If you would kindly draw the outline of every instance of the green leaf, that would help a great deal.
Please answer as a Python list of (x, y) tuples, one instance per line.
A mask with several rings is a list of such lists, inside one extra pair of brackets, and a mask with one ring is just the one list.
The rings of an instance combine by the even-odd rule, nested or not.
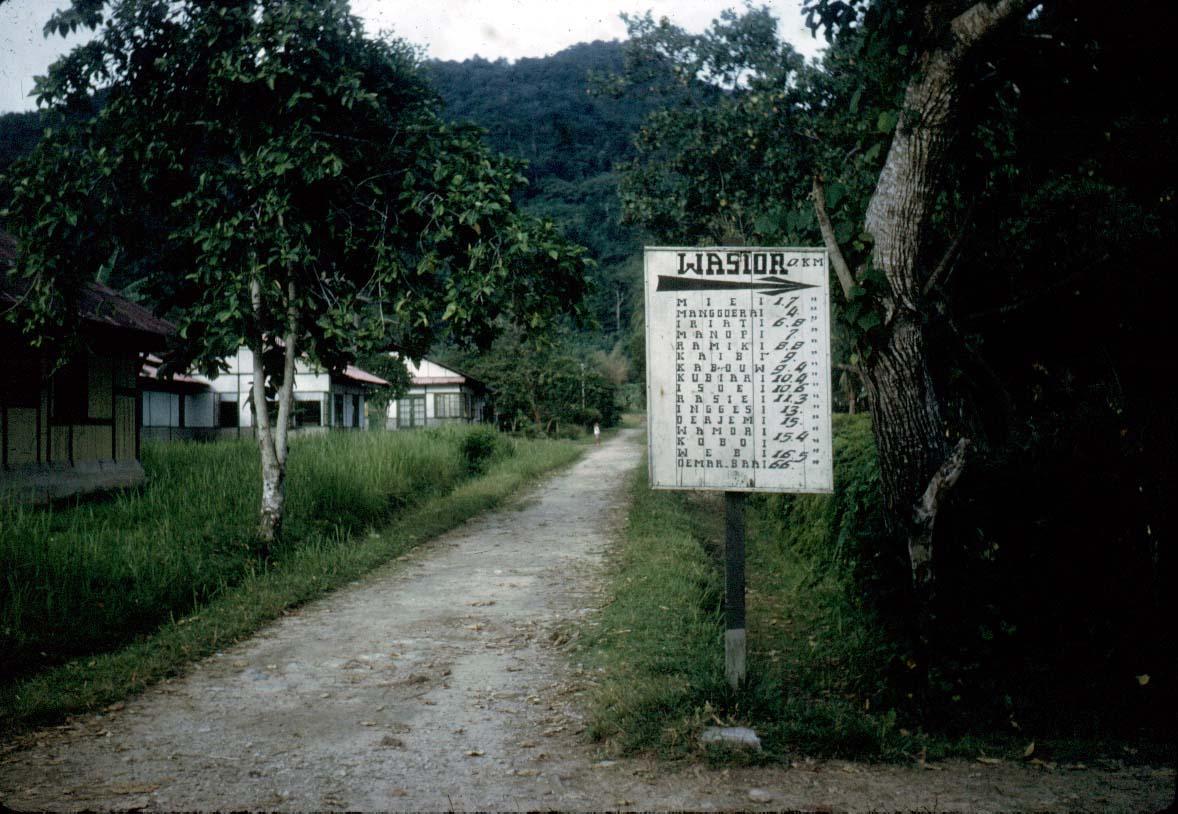
[(882, 319), (876, 311), (872, 310), (862, 315), (856, 320), (856, 324), (864, 331), (868, 331), (876, 327), (882, 323)]

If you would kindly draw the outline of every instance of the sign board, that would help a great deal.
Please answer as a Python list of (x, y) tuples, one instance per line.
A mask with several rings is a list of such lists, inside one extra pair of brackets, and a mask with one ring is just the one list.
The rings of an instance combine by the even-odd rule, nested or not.
[(687, 248), (649, 247), (644, 250), (650, 482), (654, 488), (824, 493), (833, 489), (832, 458), (828, 263), (825, 249), (722, 247)]

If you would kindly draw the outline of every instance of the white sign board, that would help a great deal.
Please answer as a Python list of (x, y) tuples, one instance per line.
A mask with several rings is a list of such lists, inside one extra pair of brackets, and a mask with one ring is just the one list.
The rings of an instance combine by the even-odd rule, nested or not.
[(829, 326), (830, 308), (827, 254), (824, 249), (720, 247), (692, 248), (649, 247), (645, 249), (646, 329), (650, 482), (654, 488), (823, 493), (833, 489)]

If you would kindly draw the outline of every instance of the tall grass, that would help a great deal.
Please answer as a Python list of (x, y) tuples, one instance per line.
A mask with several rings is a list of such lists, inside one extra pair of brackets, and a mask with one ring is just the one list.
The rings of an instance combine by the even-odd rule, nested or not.
[(273, 551), (271, 564), (260, 561), (254, 535), (260, 491), (260, 465), (256, 446), (251, 441), (146, 445), (142, 456), (148, 479), (142, 490), (123, 492), (112, 499), (50, 509), (0, 504), (0, 652), (5, 654), (0, 671), (0, 683), (73, 658), (120, 646), (213, 599), (265, 568), (281, 566), (310, 552), (340, 552), (357, 532), (386, 524), (409, 508), (451, 491), (484, 464), (467, 457), (473, 445), (484, 459), (512, 457), (518, 449), (537, 457), (540, 447), (500, 438), (484, 428), (447, 428), (413, 433), (338, 433), (294, 439), (289, 462), (284, 543)]
[(703, 726), (718, 723), (753, 726), (760, 734), (769, 760), (800, 752), (809, 755), (889, 759), (918, 754), (927, 741), (901, 728), (890, 706), (888, 682), (899, 661), (870, 611), (858, 601), (853, 576), (856, 555), (867, 545), (857, 538), (874, 530), (878, 484), (869, 425), (854, 419), (836, 421), (836, 495), (750, 498), (747, 507), (746, 565), (749, 683), (736, 693), (727, 686), (723, 670), (722, 501), (715, 493), (651, 492), (643, 470), (632, 483), (633, 501), (625, 536), (611, 571), (609, 597), (594, 630), (582, 638), (583, 654), (598, 676), (591, 707), (590, 734), (618, 751), (654, 750), (679, 755), (696, 748), (695, 736)]

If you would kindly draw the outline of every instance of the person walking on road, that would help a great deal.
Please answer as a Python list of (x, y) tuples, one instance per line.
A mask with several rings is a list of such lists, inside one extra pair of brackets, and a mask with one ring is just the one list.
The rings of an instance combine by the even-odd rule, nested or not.
[(593, 428), (593, 432), (595, 440), (595, 446), (600, 444), (601, 431), (599, 423), (595, 421)]

